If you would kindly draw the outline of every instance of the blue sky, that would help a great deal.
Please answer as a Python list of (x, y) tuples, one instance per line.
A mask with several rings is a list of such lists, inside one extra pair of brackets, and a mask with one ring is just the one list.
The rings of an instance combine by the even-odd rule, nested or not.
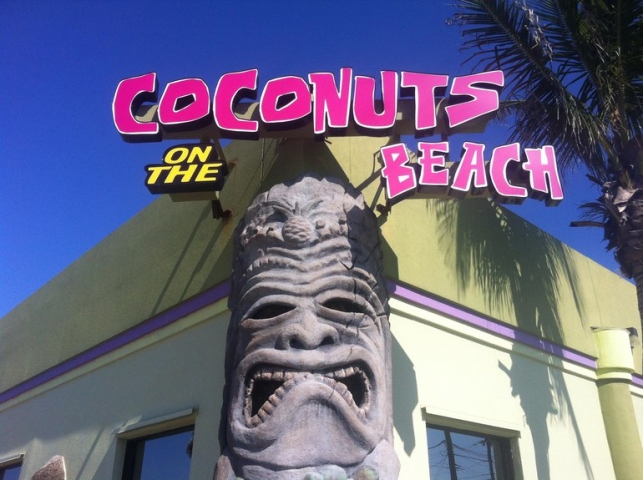
[[(128, 144), (122, 141), (111, 120), (111, 102), (119, 80), (156, 71), (161, 88), (172, 80), (199, 76), (212, 88), (223, 73), (258, 67), (260, 83), (282, 75), (305, 75), (317, 71), (339, 72), (340, 67), (351, 66), (355, 74), (378, 76), (380, 70), (412, 71), (461, 75), (471, 72), (460, 51), (460, 31), (444, 22), (453, 13), (446, 0), (426, 0), (422, 2), (260, 1), (179, 2), (175, 1), (4, 1), (0, 3), (0, 153), (2, 195), (0, 205), (0, 318), (156, 198), (143, 186), (145, 165), (158, 162), (167, 144)], [(582, 174), (569, 175), (565, 184), (566, 201), (554, 209), (530, 199), (514, 211), (613, 271), (617, 269), (611, 253), (605, 253), (600, 230), (568, 228), (569, 222), (579, 218), (576, 208), (583, 200), (593, 200), (599, 192), (590, 189)], [(503, 143), (501, 127), (471, 140), (495, 146)]]

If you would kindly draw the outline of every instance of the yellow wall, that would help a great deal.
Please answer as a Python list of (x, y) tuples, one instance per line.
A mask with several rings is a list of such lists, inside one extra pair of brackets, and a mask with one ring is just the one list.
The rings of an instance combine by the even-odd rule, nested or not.
[[(517, 467), (525, 479), (561, 478), (613, 480), (614, 475), (600, 415), (594, 372), (421, 308), (398, 299), (391, 300), (392, 311), (395, 447), (402, 464), (400, 480), (428, 478), (426, 422), (514, 437), (521, 464)], [(0, 406), (0, 459), (16, 453), (26, 453), (22, 478), (28, 478), (53, 455), (64, 455), (69, 479), (118, 479), (121, 471), (124, 441), (119, 441), (118, 429), (192, 408), (197, 409), (191, 479), (211, 479), (218, 452), (217, 436), (223, 384), (223, 366), (228, 315), (224, 299), (62, 377)]]
[(631, 387), (633, 404), (639, 430), (640, 438), (643, 439), (643, 387)]
[(123, 427), (193, 408), (197, 409), (191, 479), (212, 479), (217, 455), (219, 418), (222, 401), (225, 336), (229, 317), (225, 299), (152, 334), (36, 390), (0, 405), (0, 459), (18, 453), (26, 453), (20, 478), (28, 479), (54, 455), (64, 455), (69, 479), (120, 479), (125, 443), (114, 433)]
[[(363, 192), (371, 208), (385, 203), (375, 155), (389, 139), (352, 137), (334, 139), (329, 143), (294, 139), (231, 143), (226, 149), (227, 161), (235, 163), (221, 196), (223, 208), (235, 212), (231, 220), (212, 220), (209, 202), (173, 203), (163, 196), (52, 280), (0, 321), (0, 392), (1, 392), (230, 277), (231, 234), (240, 215), (258, 192), (310, 170), (347, 178)], [(588, 354), (596, 355), (589, 327), (598, 326), (630, 327), (639, 325), (633, 286), (520, 219), (482, 199), (461, 200), (406, 200), (393, 206), (391, 214), (380, 217), (387, 275), (559, 343), (563, 343)], [(640, 359), (640, 345), (634, 355)]]
[(592, 479), (608, 480), (615, 478), (602, 421), (593, 369), (577, 366), (530, 348), (473, 328), (398, 300), (394, 300), (391, 322), (395, 339), (393, 353), (395, 404), (396, 448), (404, 457), (400, 479), (428, 478), (427, 446), (425, 421), (457, 428), (515, 438), (514, 448), (519, 452), (518, 478), (538, 480), (549, 478)]
[[(226, 149), (227, 161), (235, 163), (221, 197), (223, 208), (235, 212), (230, 220), (212, 220), (208, 202), (174, 203), (163, 197), (119, 229), (0, 321), (0, 393), (230, 278), (231, 236), (237, 221), (257, 192), (311, 170), (349, 179), (362, 190), (370, 207), (385, 204), (375, 153), (390, 139), (333, 138), (331, 143), (292, 139), (231, 143)], [(445, 418), (517, 436), (525, 478), (542, 478), (545, 467), (553, 478), (614, 478), (592, 371), (550, 356), (393, 300), (394, 367), (396, 448), (402, 460), (402, 479), (415, 479), (427, 472), (425, 420)], [(593, 357), (597, 354), (590, 327), (638, 327), (635, 287), (520, 219), (483, 199), (457, 200), (408, 200), (394, 205), (391, 214), (380, 216), (386, 273), (391, 278)], [(70, 478), (110, 478), (118, 461), (119, 444), (113, 432), (124, 425), (198, 406), (193, 479), (212, 478), (223, 380), (222, 374), (228, 313), (222, 301), (168, 327), (0, 406), (0, 458), (26, 450), (24, 479), (55, 454), (65, 455)], [(635, 408), (643, 431), (643, 400), (635, 394)], [(635, 348), (636, 370), (641, 373), (641, 345)]]

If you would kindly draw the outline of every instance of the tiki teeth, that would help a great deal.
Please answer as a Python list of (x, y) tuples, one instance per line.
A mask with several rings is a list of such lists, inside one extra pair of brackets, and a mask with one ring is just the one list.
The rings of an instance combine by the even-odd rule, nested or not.
[(283, 386), (280, 386), (276, 391), (275, 389), (274, 395), (278, 396), (276, 397), (279, 398), (283, 398), (283, 396), (285, 392), (285, 390)]
[[(287, 370), (273, 366), (264, 366), (257, 369), (248, 380), (246, 391), (246, 403), (243, 408), (250, 427), (255, 427), (262, 424), (272, 414), (287, 392), (295, 385), (309, 381), (319, 382), (329, 386), (353, 408), (359, 417), (365, 419), (369, 411), (372, 386), (365, 372), (358, 366), (350, 366), (332, 371), (320, 372), (306, 372)], [(251, 404), (250, 400), (257, 381), (270, 381), (282, 383), (264, 403), (254, 416), (250, 417)], [(365, 404), (359, 409), (350, 390), (342, 380), (354, 375), (359, 375), (363, 383), (366, 400)]]
[(334, 384), (334, 389), (343, 396), (347, 393), (348, 393), (348, 389), (345, 384), (344, 384), (340, 382), (336, 382), (335, 386)]

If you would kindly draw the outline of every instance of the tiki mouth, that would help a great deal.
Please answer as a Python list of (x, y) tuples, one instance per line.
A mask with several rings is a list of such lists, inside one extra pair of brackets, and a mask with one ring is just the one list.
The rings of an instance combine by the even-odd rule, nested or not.
[(275, 366), (262, 365), (253, 369), (246, 379), (246, 392), (244, 410), (247, 425), (253, 427), (260, 425), (269, 418), (292, 389), (305, 382), (314, 382), (327, 385), (347, 403), (359, 417), (364, 418), (368, 412), (371, 398), (371, 384), (365, 370), (360, 366), (354, 365), (330, 371), (317, 372), (290, 370)]

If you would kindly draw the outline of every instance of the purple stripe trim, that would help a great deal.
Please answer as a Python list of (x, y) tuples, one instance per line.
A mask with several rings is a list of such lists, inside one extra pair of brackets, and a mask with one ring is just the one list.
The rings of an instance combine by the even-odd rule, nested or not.
[(633, 384), (641, 388), (643, 388), (643, 376), (640, 376), (636, 374), (633, 374), (632, 377)]
[[(12, 399), (30, 390), (99, 358), (149, 334), (161, 329), (194, 312), (226, 297), (230, 292), (230, 282), (225, 281), (156, 316), (149, 319), (23, 382), (5, 391), (0, 394), (0, 404)], [(430, 296), (426, 293), (419, 292), (389, 281), (388, 288), (393, 295), (441, 313), (483, 330), (592, 369), (596, 369), (596, 360), (591, 357), (553, 343), (515, 328), (460, 309)], [(633, 384), (643, 388), (643, 376), (633, 375)]]
[(494, 321), (472, 313), (467, 312), (430, 296), (426, 293), (420, 293), (398, 284), (389, 280), (388, 285), (389, 292), (393, 295), (441, 313), (483, 330), (525, 345), (583, 366), (596, 369), (596, 359), (572, 350), (520, 330), (512, 326)]
[(0, 404), (16, 397), (30, 390), (99, 358), (145, 336), (169, 325), (184, 317), (229, 295), (230, 291), (230, 281), (225, 281), (145, 321), (47, 370), (5, 391), (0, 394)]

